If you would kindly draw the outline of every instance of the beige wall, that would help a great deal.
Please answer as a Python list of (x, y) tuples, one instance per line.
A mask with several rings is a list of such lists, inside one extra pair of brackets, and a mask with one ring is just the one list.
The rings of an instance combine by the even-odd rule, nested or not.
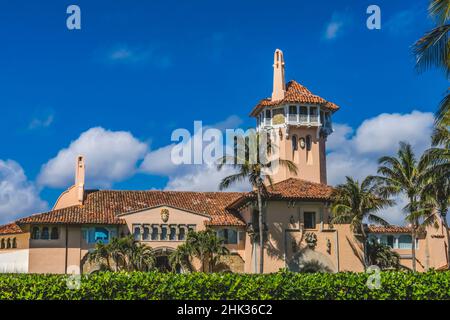
[[(280, 168), (278, 172), (272, 177), (275, 183), (293, 177), (319, 183), (327, 184), (326, 175), (326, 160), (325, 147), (326, 143), (324, 138), (317, 138), (318, 127), (296, 127), (290, 126), (289, 131), (289, 135), (286, 134), (286, 128), (275, 128), (276, 136), (274, 143), (278, 145), (278, 150), (280, 154), (280, 158), (293, 161), (298, 166), (298, 174), (296, 175), (291, 174), (287, 168)], [(298, 141), (303, 137), (306, 141), (306, 136), (309, 135), (312, 137), (312, 144), (311, 151), (307, 151), (307, 148), (302, 149), (298, 143), (298, 148), (294, 153), (292, 146), (292, 136), (297, 135)], [(280, 129), (282, 133), (282, 137), (280, 137), (278, 133)]]
[[(317, 260), (333, 271), (349, 271), (360, 272), (364, 271), (362, 260), (362, 247), (347, 224), (343, 225), (336, 224), (331, 227), (328, 223), (329, 208), (323, 203), (317, 202), (297, 202), (293, 204), (286, 201), (269, 201), (264, 208), (269, 233), (264, 256), (266, 273), (274, 272), (287, 267), (292, 269), (293, 263), (301, 257), (302, 261)], [(52, 273), (61, 274), (66, 272), (66, 267), (80, 267), (81, 262), (93, 244), (89, 245), (82, 238), (81, 230), (82, 226), (74, 226), (59, 225), (59, 240), (30, 240), (29, 227), (25, 227), (25, 234), (16, 235), (21, 250), (29, 247), (29, 273)], [(132, 233), (133, 224), (165, 224), (196, 225), (196, 230), (204, 230), (208, 217), (170, 207), (163, 206), (121, 216), (128, 225), (121, 227), (125, 234)], [(418, 271), (423, 271), (429, 268), (439, 268), (446, 264), (446, 237), (444, 227), (440, 224), (438, 230), (430, 226), (427, 230), (427, 236), (419, 240), (419, 248), (417, 249)], [(236, 245), (227, 245), (234, 255), (238, 255), (240, 259), (234, 259), (233, 264), (237, 266), (237, 271), (252, 273), (257, 270), (259, 261), (259, 253), (258, 246), (253, 244), (249, 234), (242, 232), (243, 241)], [(157, 250), (163, 248), (174, 249), (184, 241), (144, 241), (148, 245)], [(306, 210), (316, 212), (316, 226), (312, 229), (304, 229), (304, 223), (303, 214)], [(307, 248), (304, 236), (307, 232), (314, 233), (317, 237), (317, 246), (313, 249)], [(252, 222), (252, 207), (248, 206), (241, 210), (241, 215), (246, 223)], [(165, 223), (161, 219), (161, 209), (169, 209), (169, 220)], [(402, 264), (411, 267), (411, 259), (402, 259)], [(411, 255), (411, 250), (396, 250), (403, 255)]]
[[(333, 271), (363, 271), (363, 265), (361, 259), (362, 252), (359, 242), (354, 237), (348, 225), (334, 225), (332, 230), (327, 222), (329, 211), (325, 204), (317, 202), (297, 202), (294, 207), (288, 205), (288, 201), (270, 201), (264, 209), (266, 222), (269, 227), (269, 233), (265, 249), (264, 262), (264, 269), (265, 273), (275, 272), (286, 267), (291, 268), (293, 261), (302, 256), (303, 261), (317, 260)], [(245, 272), (251, 273), (258, 269), (259, 261), (259, 253), (258, 244), (255, 249), (250, 238), (247, 234), (245, 256)], [(316, 227), (312, 229), (304, 229), (304, 221), (303, 216), (304, 212), (316, 212)], [(317, 237), (317, 245), (313, 250), (307, 248), (304, 238), (305, 233), (314, 233)], [(247, 223), (251, 222), (252, 208), (247, 206), (242, 212), (242, 216)], [(256, 254), (252, 251), (256, 249)]]
[[(150, 225), (154, 224), (161, 225), (194, 225), (196, 230), (200, 231), (205, 229), (205, 224), (209, 219), (209, 217), (185, 211), (175, 208), (165, 206), (161, 206), (146, 210), (145, 210), (130, 214), (123, 215), (122, 218), (126, 221), (127, 227), (131, 234), (133, 233), (133, 225), (145, 224)], [(141, 241), (154, 249), (163, 248), (169, 248), (176, 249), (183, 241)], [(161, 215), (161, 211), (165, 209), (169, 210), (169, 219), (167, 222), (163, 222)]]

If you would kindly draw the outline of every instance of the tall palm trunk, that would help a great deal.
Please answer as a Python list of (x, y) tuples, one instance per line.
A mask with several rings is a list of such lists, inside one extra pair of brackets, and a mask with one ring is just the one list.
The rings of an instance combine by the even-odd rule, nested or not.
[(443, 209), (445, 210), (441, 210), (440, 215), (442, 223), (446, 231), (447, 241), (447, 269), (449, 269), (450, 271), (450, 230), (449, 230), (446, 218), (447, 213), (447, 209)]
[(364, 230), (364, 226), (361, 222), (362, 246), (363, 244), (363, 264), (364, 270), (366, 270), (368, 265), (367, 248), (367, 236)]
[(416, 224), (414, 223), (411, 234), (412, 238), (412, 266), (413, 272), (416, 272), (416, 235)]
[(257, 195), (258, 199), (259, 219), (258, 224), (259, 222), (259, 244), (260, 248), (259, 249), (260, 253), (259, 262), (259, 272), (261, 275), (264, 271), (263, 267), (264, 265), (264, 239), (263, 232), (264, 234), (263, 214), (262, 197), (260, 188), (258, 188)]

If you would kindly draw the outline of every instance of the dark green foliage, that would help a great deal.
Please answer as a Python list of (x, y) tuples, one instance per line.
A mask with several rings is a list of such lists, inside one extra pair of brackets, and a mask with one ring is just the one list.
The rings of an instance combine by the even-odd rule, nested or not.
[(367, 247), (367, 252), (369, 265), (376, 265), (382, 270), (398, 270), (401, 268), (400, 261), (400, 255), (392, 250), (389, 246), (371, 240)]
[(282, 300), (313, 299), (334, 299), (338, 300), (373, 299), (450, 299), (450, 272), (439, 272), (431, 271), (427, 273), (393, 272), (381, 272), (381, 290), (371, 290), (365, 285), (369, 275), (364, 273), (343, 273), (333, 274), (325, 273), (303, 274), (284, 272), (266, 275), (228, 274), (221, 273), (213, 274), (198, 273), (182, 274), (152, 272), (148, 273), (100, 273), (82, 277), (80, 290), (69, 290), (66, 284), (67, 276), (59, 275), (0, 275), (0, 299), (75, 299), (92, 300), (119, 299), (123, 300), (146, 299), (174, 299), (235, 300), (246, 299), (255, 300), (278, 299)]

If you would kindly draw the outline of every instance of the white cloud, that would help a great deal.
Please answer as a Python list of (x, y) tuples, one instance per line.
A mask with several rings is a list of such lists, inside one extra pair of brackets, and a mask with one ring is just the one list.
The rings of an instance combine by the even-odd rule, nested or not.
[(140, 171), (150, 174), (159, 175), (168, 175), (176, 171), (179, 167), (172, 162), (171, 157), (171, 152), (175, 144), (171, 144), (152, 151), (147, 154), (144, 159), (140, 167)]
[(397, 150), (399, 141), (407, 141), (414, 146), (417, 152), (422, 152), (429, 144), (433, 120), (433, 114), (429, 113), (423, 113), (416, 110), (409, 114), (397, 114), (399, 113), (389, 114), (385, 113), (371, 119), (365, 120), (358, 129), (354, 141), (359, 152), (364, 153), (391, 153)]
[(106, 56), (106, 62), (113, 64), (134, 64), (138, 65), (149, 64), (155, 67), (160, 68), (169, 68), (172, 64), (172, 60), (167, 54), (159, 52), (156, 48), (149, 46), (135, 46), (133, 47), (126, 44), (121, 44), (115, 46), (107, 51)]
[(331, 40), (335, 39), (341, 35), (343, 34), (343, 30), (346, 24), (348, 23), (349, 19), (348, 15), (343, 13), (338, 12), (334, 12), (332, 15), (331, 20), (326, 24), (324, 32), (323, 37), (326, 40)]
[[(211, 163), (206, 163), (199, 165), (194, 165), (184, 164), (178, 165), (174, 164), (171, 158), (171, 153), (173, 148), (176, 144), (173, 143), (152, 151), (147, 154), (139, 169), (144, 173), (168, 176), (169, 179), (165, 189), (176, 190), (211, 191), (218, 191), (218, 187), (220, 182), (224, 177), (233, 173), (235, 171), (230, 167), (225, 167), (220, 171), (217, 170), (215, 165)], [(237, 116), (233, 115), (222, 121), (215, 124), (203, 127), (203, 133), (210, 128), (214, 128), (223, 131), (226, 129), (236, 129), (242, 123), (242, 119)], [(250, 190), (249, 186), (245, 183), (239, 183), (229, 188), (229, 191), (235, 191)], [(184, 141), (185, 145), (192, 146), (195, 139), (201, 146), (202, 137), (198, 131), (190, 140)]]
[(54, 116), (53, 114), (49, 114), (44, 117), (41, 118), (37, 117), (32, 119), (28, 127), (29, 130), (33, 130), (41, 128), (46, 128), (50, 126), (53, 122), (54, 120)]
[[(390, 114), (385, 113), (364, 121), (355, 131), (346, 124), (335, 124), (335, 132), (328, 138), (328, 151), (327, 160), (328, 180), (329, 184), (334, 185), (344, 182), (347, 175), (359, 180), (363, 180), (366, 176), (376, 174), (378, 166), (377, 162), (380, 157), (386, 155), (394, 155), (398, 149), (400, 140), (411, 144), (418, 158), (424, 150), (430, 146), (430, 140), (433, 124), (433, 113), (414, 111), (408, 114), (400, 114), (396, 113)], [(392, 223), (398, 223), (403, 221), (403, 214), (401, 210), (405, 202), (400, 198), (397, 205), (383, 211), (382, 215)]]
[(4, 223), (12, 221), (17, 218), (27, 214), (44, 211), (48, 209), (47, 203), (40, 199), (38, 190), (36, 188), (33, 183), (29, 182), (21, 166), (17, 162), (10, 160), (0, 160), (0, 223)]
[[(219, 191), (219, 185), (223, 178), (236, 172), (231, 166), (226, 166), (220, 171), (217, 170), (216, 166), (209, 164), (204, 165), (200, 165), (192, 166), (180, 174), (176, 174), (169, 176), (169, 180), (165, 188), (167, 190), (180, 190), (203, 191)], [(224, 191), (250, 191), (251, 189), (250, 185), (245, 181), (234, 184)]]
[(76, 157), (80, 154), (86, 156), (86, 178), (88, 187), (109, 187), (114, 183), (125, 179), (135, 174), (136, 170), (137, 162), (143, 158), (147, 150), (147, 145), (136, 139), (131, 133), (122, 131), (111, 131), (98, 127), (89, 129), (89, 130), (81, 134), (79, 138), (71, 143), (68, 147), (59, 151), (56, 157), (44, 164), (38, 178), (38, 183), (43, 186), (58, 187), (66, 187), (72, 184), (74, 179), (74, 165)]

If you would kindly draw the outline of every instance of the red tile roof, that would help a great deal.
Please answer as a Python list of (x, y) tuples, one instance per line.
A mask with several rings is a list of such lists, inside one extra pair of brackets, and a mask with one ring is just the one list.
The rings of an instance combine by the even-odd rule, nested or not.
[[(295, 178), (289, 178), (291, 179), (284, 180), (275, 184), (271, 187), (268, 187), (269, 194), (267, 195), (270, 200), (299, 200), (322, 201), (330, 201), (333, 188), (325, 184), (317, 183)], [(235, 201), (228, 207), (237, 208), (249, 201), (256, 199), (256, 192), (250, 192)]]
[(368, 233), (408, 233), (408, 235), (412, 231), (410, 227), (400, 226), (391, 225), (389, 226), (380, 226), (370, 225), (366, 228), (368, 229)]
[(243, 193), (223, 192), (194, 192), (160, 191), (95, 191), (87, 193), (86, 202), (81, 206), (74, 206), (35, 215), (18, 220), (18, 224), (38, 223), (61, 224), (59, 223), (76, 224), (125, 224), (125, 221), (119, 215), (137, 211), (157, 206), (165, 205), (174, 207), (193, 212), (210, 216), (211, 220), (207, 224), (216, 225), (235, 225), (233, 226), (245, 225), (237, 212), (226, 210), (226, 206), (243, 195)]
[(19, 226), (15, 223), (11, 223), (1, 226), (0, 227), (0, 235), (18, 234), (23, 232)]
[(250, 115), (252, 116), (256, 116), (262, 108), (269, 106), (276, 106), (291, 103), (296, 103), (317, 104), (322, 106), (332, 111), (336, 111), (340, 108), (337, 105), (311, 93), (307, 88), (297, 82), (293, 80), (288, 82), (286, 86), (286, 91), (284, 99), (275, 101), (273, 101), (269, 98), (263, 99), (255, 106)]
[[(34, 215), (18, 220), (18, 224), (42, 223), (53, 224), (126, 224), (121, 215), (159, 206), (169, 206), (192, 212), (209, 216), (208, 225), (222, 226), (244, 226), (245, 224), (240, 215), (236, 210), (240, 205), (257, 197), (254, 192), (245, 193), (231, 192), (195, 192), (173, 191), (89, 191), (83, 205), (60, 209)], [(292, 178), (273, 185), (273, 187), (269, 187), (269, 198), (273, 200), (316, 200), (329, 201), (333, 187), (322, 184)]]

